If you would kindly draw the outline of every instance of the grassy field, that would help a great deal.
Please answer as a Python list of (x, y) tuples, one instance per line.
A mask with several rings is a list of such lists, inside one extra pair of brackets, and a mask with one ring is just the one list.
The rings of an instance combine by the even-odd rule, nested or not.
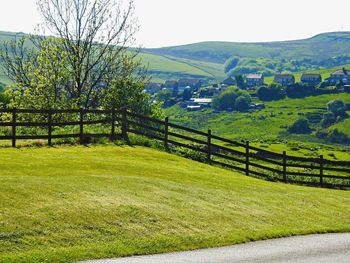
[(186, 63), (173, 60), (167, 57), (155, 55), (144, 53), (140, 53), (139, 57), (142, 61), (143, 65), (147, 67), (151, 74), (161, 73), (162, 72), (172, 74), (185, 74), (189, 75), (207, 77), (212, 77), (209, 73), (202, 70), (196, 67), (194, 67)]
[[(279, 152), (286, 150), (289, 154), (299, 156), (318, 156), (321, 154), (332, 155), (334, 159), (350, 160), (350, 147), (346, 146), (325, 144), (325, 142), (317, 138), (314, 133), (303, 135), (291, 134), (287, 133), (285, 127), (291, 125), (300, 117), (304, 117), (309, 113), (319, 113), (322, 115), (326, 110), (326, 103), (337, 98), (343, 99), (346, 103), (350, 103), (350, 94), (343, 93), (339, 94), (324, 95), (308, 97), (300, 99), (287, 99), (265, 103), (266, 108), (263, 110), (249, 113), (229, 112), (214, 113), (213, 111), (209, 110), (198, 112), (188, 112), (178, 106), (173, 107), (165, 110), (165, 115), (170, 116), (170, 121), (204, 131), (210, 128), (214, 134), (222, 136), (226, 138), (237, 140), (248, 140), (257, 146), (262, 146), (266, 149)], [(349, 119), (345, 120), (331, 127), (332, 129), (337, 128), (350, 135)]]
[(30, 148), (15, 149), (5, 148), (0, 149), (1, 158), (0, 193), (0, 262), (69, 262), (86, 259), (155, 253), (225, 245), (262, 239), (300, 234), (350, 231), (350, 195), (345, 191), (320, 189), (273, 183), (247, 177), (240, 174), (213, 167), (147, 148), (137, 147), (98, 146), (94, 147)]

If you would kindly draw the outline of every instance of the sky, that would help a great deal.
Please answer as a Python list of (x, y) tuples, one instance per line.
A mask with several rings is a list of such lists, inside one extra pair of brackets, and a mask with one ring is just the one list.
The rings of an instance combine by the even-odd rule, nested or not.
[[(140, 29), (136, 36), (138, 45), (145, 47), (157, 47), (177, 45), (206, 41), (256, 42), (289, 40), (307, 38), (323, 32), (340, 31), (350, 31), (350, 0), (219, 0), (136, 0), (136, 15), (139, 21)], [(0, 31), (6, 31), (23, 32), (27, 33), (32, 32), (34, 28), (41, 20), (36, 7), (36, 0), (1, 0)]]

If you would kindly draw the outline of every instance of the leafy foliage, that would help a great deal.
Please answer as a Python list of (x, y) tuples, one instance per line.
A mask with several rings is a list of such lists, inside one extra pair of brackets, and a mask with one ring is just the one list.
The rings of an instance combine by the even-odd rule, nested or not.
[(230, 58), (225, 62), (224, 69), (225, 73), (228, 73), (229, 72), (238, 65), (240, 58), (236, 56), (234, 56)]
[(45, 38), (37, 36), (27, 36), (4, 43), (4, 48), (0, 54), (2, 65), (9, 78), (14, 82), (14, 87), (8, 91), (11, 101), (10, 106), (34, 108), (74, 108), (127, 107), (133, 111), (145, 114), (152, 114), (155, 105), (148, 102), (148, 96), (142, 93), (144, 84), (148, 80), (136, 57), (138, 53), (137, 50), (129, 51), (129, 46), (133, 44), (137, 25), (133, 19), (134, 5), (133, 0), (123, 4), (110, 0), (83, 0), (79, 1), (71, 0), (61, 1), (39, 0), (38, 6), (45, 23), (45, 27), (51, 31), (52, 38)]
[(251, 97), (246, 91), (233, 87), (218, 95), (214, 96), (212, 104), (213, 104), (213, 108), (217, 110), (230, 110), (245, 111), (248, 109), (251, 102)]
[(308, 120), (304, 118), (301, 118), (299, 119), (293, 123), (293, 125), (289, 127), (288, 131), (291, 133), (302, 134), (307, 134), (311, 132), (311, 129), (309, 125)]
[(339, 99), (335, 99), (327, 103), (327, 107), (328, 111), (333, 113), (335, 117), (340, 116), (344, 116), (346, 111), (346, 106), (343, 100)]
[(300, 83), (294, 83), (296, 84), (289, 85), (287, 86), (286, 91), (287, 96), (291, 98), (302, 98), (308, 96), (314, 95), (316, 90), (315, 87)]
[(267, 86), (260, 86), (262, 87), (258, 88), (257, 93), (258, 98), (263, 101), (268, 101), (284, 99), (285, 97), (285, 91), (282, 87), (281, 85), (274, 83)]

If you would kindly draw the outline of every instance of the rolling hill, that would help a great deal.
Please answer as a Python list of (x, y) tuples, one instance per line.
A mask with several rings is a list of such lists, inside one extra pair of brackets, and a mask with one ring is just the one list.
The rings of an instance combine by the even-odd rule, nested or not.
[(350, 32), (332, 32), (317, 35), (308, 39), (289, 41), (272, 42), (252, 43), (215, 42), (205, 42), (179, 46), (159, 48), (157, 49), (145, 49), (144, 52), (161, 55), (165, 55), (189, 59), (213, 62), (222, 64), (230, 57), (234, 55), (241, 57), (258, 58), (278, 58), (282, 59), (301, 58), (301, 57), (315, 59), (320, 59), (326, 57), (330, 57), (350, 53)]
[[(177, 79), (185, 77), (192, 78), (199, 78), (207, 80), (215, 80), (222, 81), (226, 76), (224, 69), (224, 64), (226, 60), (232, 56), (238, 56), (249, 61), (249, 59), (265, 59), (267, 65), (270, 61), (276, 64), (281, 64), (277, 71), (283, 71), (284, 66), (287, 72), (291, 72), (299, 71), (306, 68), (304, 66), (297, 69), (289, 69), (290, 65), (284, 60), (297, 59), (302, 59), (323, 60), (346, 54), (350, 54), (350, 32), (334, 32), (330, 33), (325, 33), (303, 40), (257, 43), (206, 42), (190, 44), (181, 46), (167, 47), (155, 49), (142, 49), (140, 57), (144, 66), (148, 68), (148, 74), (153, 77), (153, 82), (162, 82), (168, 79)], [(0, 32), (0, 42), (24, 35), (23, 33)], [(0, 72), (0, 81), (7, 83), (9, 82)], [(319, 69), (324, 67), (310, 65), (309, 69)], [(251, 68), (255, 62), (247, 65)]]
[[(157, 82), (161, 82), (167, 79), (190, 78), (198, 78), (205, 79), (209, 80), (218, 78), (219, 79), (224, 79), (225, 75), (223, 69), (223, 65), (218, 63), (211, 63), (203, 61), (191, 60), (179, 58), (168, 56), (158, 55), (141, 52), (138, 59), (141, 59), (142, 63), (148, 70), (149, 75), (153, 76), (153, 81)], [(0, 43), (6, 41), (12, 40), (17, 37), (21, 37), (26, 35), (24, 33), (2, 32), (0, 30)], [(10, 80), (6, 77), (4, 73), (0, 71), (0, 82), (11, 84)]]

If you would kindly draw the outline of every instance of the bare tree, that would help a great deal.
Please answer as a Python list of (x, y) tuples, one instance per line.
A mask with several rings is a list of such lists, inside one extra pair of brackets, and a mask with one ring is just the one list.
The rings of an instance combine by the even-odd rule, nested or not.
[(59, 48), (63, 50), (68, 54), (68, 58), (72, 73), (72, 77), (74, 85), (72, 91), (72, 98), (80, 99), (83, 106), (88, 107), (91, 100), (99, 86), (104, 85), (109, 85), (114, 76), (115, 72), (121, 67), (127, 53), (128, 48), (134, 43), (134, 35), (138, 28), (135, 20), (133, 16), (134, 12), (134, 0), (130, 0), (126, 4), (121, 1), (107, 0), (39, 0), (38, 5), (40, 12), (44, 19), (44, 25), (53, 37), (61, 38), (63, 41)]

